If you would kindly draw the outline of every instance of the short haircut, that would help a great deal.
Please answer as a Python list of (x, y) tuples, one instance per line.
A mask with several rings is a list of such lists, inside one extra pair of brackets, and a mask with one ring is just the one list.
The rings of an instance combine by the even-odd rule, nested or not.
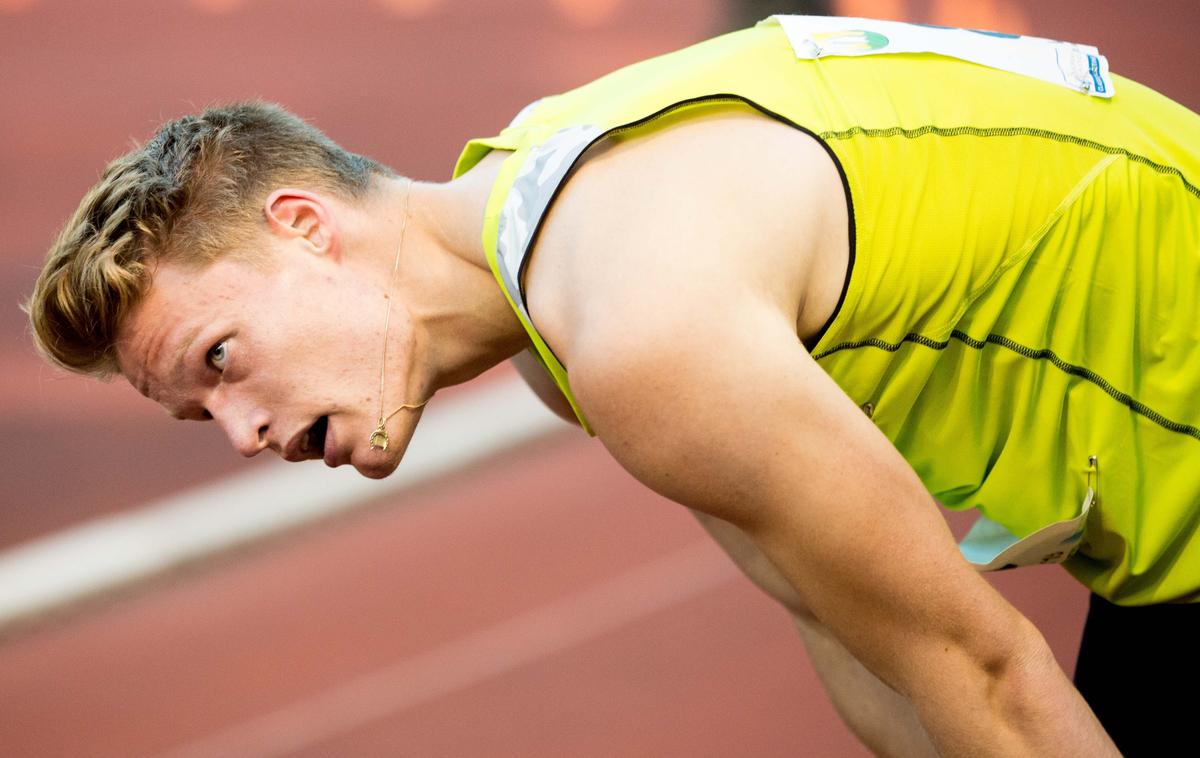
[(50, 361), (68, 370), (103, 378), (119, 373), (115, 345), (121, 323), (150, 288), (153, 264), (162, 259), (202, 268), (228, 252), (243, 248), (264, 223), (261, 205), (274, 188), (290, 185), (318, 188), (355, 201), (368, 193), (374, 176), (391, 176), (393, 172), (373, 160), (346, 151), (314, 127), (279, 106), (258, 101), (228, 104), (164, 124), (147, 144), (112, 161), (57, 236), (24, 310), (28, 312), (37, 349)]

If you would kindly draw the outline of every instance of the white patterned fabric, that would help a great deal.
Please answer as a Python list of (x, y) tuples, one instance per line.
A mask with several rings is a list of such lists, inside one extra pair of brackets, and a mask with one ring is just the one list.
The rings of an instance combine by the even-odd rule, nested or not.
[(545, 141), (529, 150), (519, 170), (502, 207), (498, 225), (497, 256), (506, 289), (528, 320), (524, 295), (519, 284), (522, 265), (528, 254), (533, 235), (563, 179), (580, 154), (601, 135), (602, 130), (592, 125), (573, 125), (560, 130)]

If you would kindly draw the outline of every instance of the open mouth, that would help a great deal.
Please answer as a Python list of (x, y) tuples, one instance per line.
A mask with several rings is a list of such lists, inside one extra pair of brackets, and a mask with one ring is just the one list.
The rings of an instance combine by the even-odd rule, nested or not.
[(317, 453), (316, 457), (323, 457), (327, 431), (328, 429), (328, 416), (322, 416), (311, 426), (303, 438), (301, 448), (303, 453)]

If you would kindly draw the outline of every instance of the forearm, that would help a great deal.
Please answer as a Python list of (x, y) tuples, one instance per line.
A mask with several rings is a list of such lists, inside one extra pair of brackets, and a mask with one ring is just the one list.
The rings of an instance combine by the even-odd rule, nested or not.
[[(1041, 652), (1034, 652), (1025, 663), (1013, 667), (1003, 676), (983, 685), (981, 698), (991, 707), (974, 708), (968, 688), (953, 687), (928, 700), (922, 714), (937, 738), (932, 741), (912, 703), (874, 676), (819, 622), (805, 614), (792, 614), (812, 662), (840, 716), (857, 737), (877, 756), (913, 756), (1082, 754), (1100, 756), (1119, 754), (1076, 690), (1066, 678), (1043, 641)], [(976, 712), (964, 718), (962, 711)]]
[[(803, 600), (837, 644), (886, 687), (906, 698), (938, 756), (1004, 756), (1085, 754), (1091, 756), (1120, 756), (1082, 697), (1063, 672), (1038, 629), (975, 573), (962, 565), (956, 552), (948, 568), (934, 579), (920, 577), (901, 584), (884, 567), (831, 593), (839, 576), (826, 573), (826, 582), (808, 584), (814, 591)], [(804, 544), (797, 538), (774, 541), (786, 531), (776, 530), (761, 537), (763, 550), (793, 587), (802, 588), (808, 568), (795, 558), (807, 556), (791, 546)], [(889, 733), (917, 744), (903, 722), (903, 709), (886, 708), (889, 724), (882, 729), (846, 718), (864, 740), (876, 751)], [(917, 588), (939, 587), (916, 603)], [(887, 693), (874, 690), (876, 705), (887, 703)], [(870, 557), (860, 553), (854, 569)]]
[(882, 682), (847, 651), (828, 629), (810, 615), (793, 614), (793, 618), (814, 667), (841, 718), (851, 730), (875, 755), (887, 758), (916, 758), (936, 756), (936, 752), (909, 701)]
[[(949, 686), (937, 687), (936, 682), (943, 677), (930, 677), (912, 689), (911, 702), (940, 756), (1088, 755), (1120, 757), (1117, 750), (1079, 693), (1063, 673), (1041, 635), (1027, 620), (1021, 619), (1021, 628), (1013, 633), (1018, 642), (1013, 655), (983, 667), (975, 666), (973, 672), (952, 664), (948, 668), (956, 671)], [(954, 651), (947, 649), (947, 656), (954, 656)]]
[[(883, 756), (924, 756), (937, 754), (913, 704), (878, 678), (852, 654), (834, 634), (811, 614), (791, 584), (745, 532), (724, 520), (693, 511), (700, 523), (759, 588), (779, 602), (792, 615), (814, 666), (839, 714), (856, 736), (876, 754)], [(989, 701), (988, 691), (999, 695), (1000, 714), (994, 722), (983, 721), (980, 732), (962, 732), (970, 724), (954, 717), (954, 703), (943, 705), (946, 698), (956, 701), (965, 683), (938, 677), (922, 702), (926, 703), (924, 717), (934, 728), (950, 733), (939, 738), (945, 754), (980, 754), (991, 741), (989, 729), (1011, 730), (1003, 725), (1008, 720), (1042, 719), (1041, 739), (1073, 744), (1075, 737), (1057, 709), (1054, 693), (1068, 704), (1063, 712), (1082, 711), (1081, 720), (1094, 722), (1091, 734), (1085, 729), (1080, 744), (1104, 743), (1107, 739), (1072, 685), (1067, 681), (1039, 633), (1016, 612), (1006, 617), (1026, 641), (1025, 664), (1008, 669), (1007, 676), (992, 684), (982, 681), (980, 701)], [(1048, 680), (1050, 697), (1035, 698), (1034, 693), (1047, 691)], [(1005, 738), (991, 746), (998, 748), (1013, 741)], [(1104, 746), (1093, 750), (1094, 755), (1105, 755)], [(1022, 740), (1019, 727), (1013, 740)], [(1024, 728), (1037, 726), (1032, 720)]]

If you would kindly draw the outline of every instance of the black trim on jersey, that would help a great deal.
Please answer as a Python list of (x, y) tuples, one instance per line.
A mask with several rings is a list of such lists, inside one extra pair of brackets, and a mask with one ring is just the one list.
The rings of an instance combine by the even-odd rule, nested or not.
[(847, 130), (824, 132), (821, 137), (831, 140), (847, 139), (857, 135), (872, 137), (889, 137), (900, 136), (910, 139), (930, 134), (947, 137), (967, 135), (983, 137), (1002, 136), (1028, 136), (1053, 140), (1096, 150), (1109, 154), (1122, 156), (1131, 161), (1145, 165), (1160, 173), (1177, 177), (1189, 193), (1200, 198), (1200, 188), (1190, 182), (1178, 168), (1156, 162), (1145, 156), (1131, 152), (1123, 148), (1107, 145), (1083, 138), (1042, 129), (1026, 127), (995, 127), (985, 128), (968, 126), (946, 127), (925, 125), (915, 128), (892, 127), (880, 129), (855, 126)]
[(988, 344), (998, 345), (1028, 358), (1048, 361), (1064, 373), (1081, 378), (1097, 386), (1119, 403), (1167, 430), (1187, 435), (1200, 440), (1200, 428), (1171, 420), (1127, 394), (1117, 389), (1105, 379), (1085, 367), (1066, 362), (1051, 350), (1030, 348), (1001, 335), (991, 334), (981, 341), (959, 330), (953, 330), (948, 340), (940, 341), (915, 333), (906, 334), (899, 342), (891, 343), (875, 338), (870, 338), (838, 344), (812, 357), (817, 361), (840, 351), (869, 347), (896, 353), (904, 343), (913, 343), (935, 350), (944, 350), (953, 339), (975, 349), (981, 349)]
[(818, 142), (828, 154), (836, 167), (843, 186), (848, 216), (848, 263), (845, 277), (837, 304), (826, 322), (811, 339), (804, 341), (804, 345), (811, 351), (819, 342), (838, 315), (846, 298), (856, 258), (856, 227), (853, 201), (847, 177), (841, 162), (822, 136), (767, 108), (741, 95), (721, 93), (678, 101), (649, 115), (605, 131), (589, 142), (577, 155), (554, 190), (543, 211), (536, 222), (522, 257), (517, 276), (517, 284), (522, 301), (529, 313), (529, 304), (525, 289), (524, 280), (526, 269), (532, 256), (531, 252), (539, 234), (546, 216), (583, 155), (599, 141), (615, 134), (636, 128), (678, 109), (692, 104), (706, 102), (740, 102), (805, 133)]

